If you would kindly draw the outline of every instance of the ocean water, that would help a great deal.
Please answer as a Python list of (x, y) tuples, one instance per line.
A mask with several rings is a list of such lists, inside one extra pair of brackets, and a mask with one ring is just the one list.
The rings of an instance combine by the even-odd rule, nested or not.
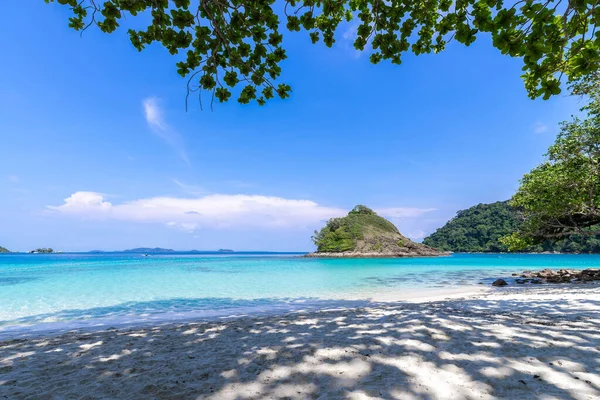
[(495, 279), (528, 269), (551, 268), (581, 268), (600, 267), (600, 255), (472, 255), (460, 254), (437, 258), (378, 259), (323, 259), (303, 258), (293, 254), (189, 254), (181, 253), (155, 254), (145, 257), (141, 254), (105, 253), (101, 254), (0, 254), (0, 334), (43, 329), (63, 329), (194, 318), (245, 315), (251, 313), (350, 304), (358, 299), (367, 299), (382, 293), (400, 293), (407, 291), (457, 288), (466, 285), (489, 284)]

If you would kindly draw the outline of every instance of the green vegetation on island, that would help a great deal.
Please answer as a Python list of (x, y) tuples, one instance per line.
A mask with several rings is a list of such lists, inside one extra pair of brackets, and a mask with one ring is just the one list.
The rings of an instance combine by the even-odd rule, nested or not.
[(457, 215), (434, 233), (424, 239), (422, 243), (441, 250), (457, 252), (506, 252), (508, 247), (499, 242), (500, 238), (516, 231), (520, 223), (518, 213), (508, 205), (507, 201), (488, 204), (480, 204), (465, 210), (458, 211)]
[(519, 250), (551, 240), (560, 240), (575, 237), (584, 238), (583, 242), (590, 241), (595, 244), (600, 233), (600, 75), (592, 74), (572, 87), (573, 94), (586, 97), (590, 100), (580, 109), (585, 115), (584, 119), (575, 117), (570, 121), (563, 122), (556, 141), (548, 150), (545, 161), (523, 177), (521, 184), (511, 203), (523, 211), (524, 221), (517, 231), (502, 239), (503, 243), (513, 250)]
[(322, 229), (314, 232), (313, 241), (317, 248), (317, 252), (310, 254), (314, 256), (325, 255), (332, 255), (356, 257), (365, 256), (429, 256), (440, 255), (441, 253), (427, 246), (413, 242), (401, 234), (394, 224), (382, 217), (366, 206), (358, 205), (344, 217), (330, 219)]
[(80, 33), (93, 26), (105, 33), (114, 33), (126, 19), (126, 25), (141, 28), (126, 30), (132, 44), (139, 52), (156, 42), (177, 58), (177, 72), (183, 77), (189, 77), (187, 92), (205, 91), (209, 97), (225, 103), (233, 96), (241, 103), (256, 101), (261, 106), (274, 97), (288, 98), (292, 89), (288, 84), (275, 82), (282, 73), (282, 63), (287, 57), (283, 39), (284, 30), (295, 32), (304, 31), (314, 44), (322, 40), (328, 48), (351, 31), (355, 50), (370, 52), (370, 61), (375, 64), (385, 60), (400, 65), (405, 54), (413, 53), (417, 55), (442, 52), (451, 41), (470, 46), (479, 36), (491, 37), (491, 44), (503, 54), (522, 60), (525, 88), (531, 98), (542, 97), (546, 99), (561, 92), (560, 79), (574, 80), (599, 68), (600, 58), (600, 42), (595, 34), (600, 15), (594, 1), (570, 1), (566, 3), (538, 0), (500, 2), (487, 0), (399, 1), (364, 0), (318, 1), (260, 1), (230, 0), (191, 2), (187, 0), (161, 1), (151, 0), (55, 0), (70, 9), (69, 26)]
[(40, 248), (33, 250), (29, 251), (30, 254), (47, 253), (54, 253), (54, 250), (51, 248)]
[(600, 253), (600, 73), (592, 72), (582, 77), (570, 86), (572, 94), (583, 97), (585, 101), (581, 111), (585, 116), (561, 123), (559, 133), (555, 142), (549, 149), (543, 162), (523, 177), (517, 192), (509, 202), (499, 202), (491, 204), (481, 204), (460, 212), (444, 226), (425, 239), (424, 243), (440, 249), (458, 252), (500, 252), (507, 251), (581, 253)]
[(10, 253), (10, 251), (4, 247), (0, 246), (0, 253)]
[[(511, 249), (499, 239), (518, 231), (524, 220), (523, 212), (510, 205), (508, 201), (502, 201), (489, 204), (480, 204), (458, 212), (457, 215), (434, 233), (424, 239), (423, 244), (445, 251), (462, 252), (507, 252)], [(525, 252), (593, 253), (600, 253), (600, 236), (582, 237), (578, 235), (572, 235), (560, 241), (547, 239), (537, 244), (529, 246), (519, 250)]]

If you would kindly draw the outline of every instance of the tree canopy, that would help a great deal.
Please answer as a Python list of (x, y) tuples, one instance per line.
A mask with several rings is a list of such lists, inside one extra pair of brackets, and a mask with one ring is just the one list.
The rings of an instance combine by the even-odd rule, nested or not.
[(344, 217), (330, 219), (322, 229), (314, 232), (312, 239), (317, 248), (317, 253), (331, 253), (352, 252), (364, 254), (385, 254), (389, 256), (442, 255), (436, 250), (414, 242), (402, 235), (394, 224), (379, 215), (367, 206), (357, 205)]
[(319, 231), (315, 231), (312, 238), (318, 252), (342, 252), (355, 250), (359, 240), (364, 240), (366, 235), (370, 236), (374, 228), (378, 233), (395, 234), (400, 234), (394, 224), (379, 216), (368, 207), (361, 205), (357, 205), (344, 217), (330, 219), (324, 227)]
[(561, 124), (561, 129), (555, 142), (549, 149), (544, 162), (523, 177), (520, 187), (510, 203), (523, 209), (525, 220), (518, 231), (502, 240), (512, 249), (519, 249), (549, 239), (558, 240), (575, 234), (582, 237), (600, 235), (600, 195), (600, 99), (598, 87), (600, 81), (598, 75), (594, 74), (573, 86), (573, 92), (577, 94), (588, 94), (591, 100), (582, 109), (587, 115), (584, 119), (576, 118)]
[(261, 105), (275, 96), (287, 98), (292, 88), (284, 83), (275, 83), (282, 71), (280, 64), (288, 56), (282, 45), (282, 18), (288, 31), (306, 31), (313, 43), (323, 41), (329, 48), (335, 43), (339, 25), (352, 22), (356, 27), (355, 49), (370, 50), (370, 62), (375, 63), (387, 60), (400, 65), (404, 53), (411, 52), (417, 55), (442, 52), (451, 40), (469, 46), (483, 33), (491, 34), (493, 44), (502, 54), (522, 58), (525, 86), (531, 98), (551, 96), (560, 93), (560, 81), (565, 75), (569, 82), (598, 69), (600, 61), (600, 33), (595, 30), (600, 17), (600, 7), (596, 7), (598, 0), (515, 0), (508, 3), (498, 0), (285, 0), (277, 3), (273, 0), (247, 1), (243, 0), (51, 0), (43, 0), (49, 3), (56, 2), (71, 8), (69, 26), (79, 32), (96, 25), (104, 33), (113, 33), (126, 19), (143, 24), (140, 29), (127, 29), (131, 42), (139, 51), (157, 41), (173, 55), (180, 54), (176, 64), (179, 75), (189, 77), (187, 93), (203, 89), (220, 102), (228, 101), (234, 93), (241, 104), (255, 101)]
[(500, 238), (516, 231), (520, 223), (519, 217), (514, 209), (508, 205), (507, 201), (488, 204), (480, 204), (465, 210), (458, 211), (456, 216), (435, 232), (424, 239), (423, 244), (446, 251), (463, 252), (503, 252), (509, 249), (499, 241)]
[[(445, 251), (464, 252), (506, 252), (510, 250), (507, 244), (502, 243), (500, 239), (517, 231), (523, 223), (524, 217), (522, 211), (511, 206), (508, 201), (502, 201), (489, 204), (479, 204), (468, 209), (459, 211), (456, 216), (435, 232), (424, 239), (423, 244)], [(536, 244), (514, 250), (529, 252), (591, 253), (600, 253), (600, 236), (590, 236), (582, 237), (578, 235), (572, 235), (560, 241), (545, 239)]]
[(375, 211), (374, 211), (368, 207), (363, 205), (356, 205), (349, 213), (349, 215), (377, 215)]

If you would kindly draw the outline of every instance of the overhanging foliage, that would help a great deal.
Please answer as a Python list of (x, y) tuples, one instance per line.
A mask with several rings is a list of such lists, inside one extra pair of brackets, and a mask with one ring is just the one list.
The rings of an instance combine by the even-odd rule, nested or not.
[(583, 237), (599, 235), (600, 231), (597, 226), (600, 222), (600, 99), (598, 87), (600, 81), (595, 73), (576, 85), (572, 92), (590, 96), (590, 102), (581, 109), (588, 115), (583, 119), (577, 118), (561, 124), (561, 130), (555, 142), (549, 149), (544, 162), (523, 177), (520, 188), (512, 199), (512, 205), (524, 209), (525, 221), (519, 231), (503, 240), (511, 249), (518, 249), (548, 239), (561, 239), (575, 234)]
[(178, 74), (189, 77), (188, 91), (204, 89), (220, 102), (229, 100), (234, 91), (240, 104), (255, 101), (261, 105), (275, 96), (287, 98), (292, 88), (284, 83), (275, 84), (282, 71), (280, 64), (287, 56), (282, 44), (282, 18), (288, 31), (306, 31), (314, 44), (321, 40), (330, 48), (335, 42), (339, 27), (344, 21), (356, 24), (355, 49), (370, 50), (370, 61), (377, 64), (384, 59), (400, 65), (404, 53), (411, 52), (417, 55), (443, 51), (449, 42), (454, 41), (470, 46), (483, 32), (491, 34), (493, 44), (502, 54), (522, 58), (525, 84), (529, 97), (548, 97), (560, 93), (560, 80), (564, 75), (571, 81), (597, 70), (600, 62), (600, 32), (596, 32), (600, 11), (596, 0), (517, 0), (506, 2), (499, 0), (286, 0), (278, 2), (274, 0), (199, 0), (55, 0), (71, 8), (70, 27), (80, 32), (94, 25), (107, 34), (114, 32), (125, 19), (144, 21), (141, 29), (128, 29), (131, 42), (139, 51), (157, 41), (172, 54), (181, 54), (177, 63)]

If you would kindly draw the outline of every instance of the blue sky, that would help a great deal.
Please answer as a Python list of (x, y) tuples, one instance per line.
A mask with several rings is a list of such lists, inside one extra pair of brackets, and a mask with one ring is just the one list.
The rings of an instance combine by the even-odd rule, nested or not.
[(0, 194), (0, 244), (15, 251), (48, 246), (63, 250), (118, 249), (141, 246), (158, 246), (178, 249), (311, 250), (310, 234), (328, 218), (345, 212), (357, 204), (365, 204), (390, 217), (405, 234), (418, 240), (441, 226), (458, 211), (478, 203), (508, 199), (514, 192), (521, 176), (537, 164), (557, 133), (557, 122), (567, 119), (580, 107), (576, 99), (561, 95), (548, 101), (528, 99), (520, 77), (521, 61), (500, 55), (485, 35), (469, 48), (453, 43), (442, 55), (405, 56), (402, 66), (388, 64), (370, 65), (367, 54), (356, 53), (342, 31), (333, 49), (311, 44), (306, 33), (284, 33), (289, 58), (284, 63), (282, 81), (292, 85), (293, 93), (288, 100), (273, 100), (263, 107), (232, 102), (201, 110), (193, 99), (188, 112), (184, 111), (185, 82), (175, 71), (176, 58), (157, 45), (139, 53), (130, 45), (124, 28), (109, 36), (91, 28), (82, 36), (67, 28), (68, 9), (38, 1), (25, 7), (10, 2), (3, 8), (8, 17), (0, 28), (4, 40), (0, 70)]

